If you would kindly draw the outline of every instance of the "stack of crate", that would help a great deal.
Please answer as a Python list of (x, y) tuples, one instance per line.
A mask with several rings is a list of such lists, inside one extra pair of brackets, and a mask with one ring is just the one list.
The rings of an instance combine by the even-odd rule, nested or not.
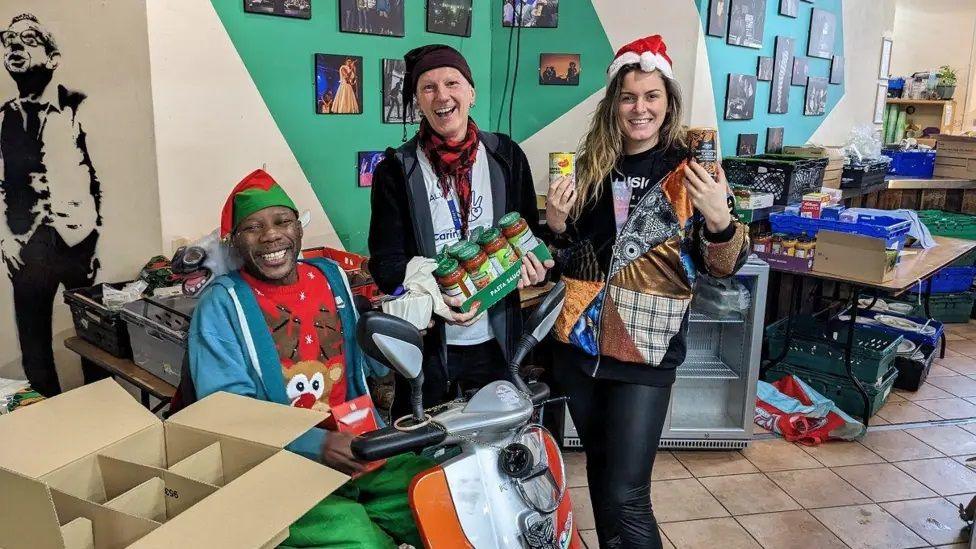
[(841, 187), (842, 174), (845, 160), (845, 156), (841, 147), (835, 146), (816, 146), (808, 145), (806, 146), (786, 146), (782, 149), (784, 154), (793, 155), (811, 158), (828, 158), (828, 164), (825, 171), (823, 182), (823, 188), (840, 189)]

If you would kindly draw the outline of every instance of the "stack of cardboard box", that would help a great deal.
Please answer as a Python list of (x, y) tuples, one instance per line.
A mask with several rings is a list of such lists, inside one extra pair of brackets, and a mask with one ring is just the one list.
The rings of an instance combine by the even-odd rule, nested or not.
[(840, 189), (845, 156), (841, 147), (833, 146), (816, 146), (808, 145), (806, 146), (786, 146), (782, 149), (784, 154), (800, 156), (810, 158), (829, 158), (828, 164), (825, 170), (823, 184), (823, 188)]
[(976, 137), (941, 135), (937, 139), (936, 159), (934, 175), (940, 177), (962, 179), (976, 179)]

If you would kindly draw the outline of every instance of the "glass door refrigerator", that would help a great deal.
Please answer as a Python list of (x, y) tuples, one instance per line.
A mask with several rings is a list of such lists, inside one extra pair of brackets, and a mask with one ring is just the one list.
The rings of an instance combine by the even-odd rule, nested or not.
[[(735, 276), (742, 298), (740, 312), (717, 314), (710, 308), (701, 306), (697, 300), (693, 303), (689, 321), (686, 360), (676, 371), (677, 379), (672, 388), (671, 401), (660, 444), (660, 448), (707, 449), (738, 449), (746, 447), (753, 434), (757, 380), (759, 374), (769, 267), (753, 255)], [(563, 445), (567, 447), (581, 447), (569, 414), (565, 412), (562, 424)]]

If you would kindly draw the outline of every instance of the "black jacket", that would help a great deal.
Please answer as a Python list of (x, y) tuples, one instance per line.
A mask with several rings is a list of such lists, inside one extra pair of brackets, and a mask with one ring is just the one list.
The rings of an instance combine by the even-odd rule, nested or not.
[[(407, 264), (415, 256), (435, 257), (437, 252), (425, 181), (417, 157), (417, 136), (396, 149), (388, 148), (384, 160), (379, 163), (373, 175), (371, 199), (372, 215), (368, 240), (370, 258), (369, 269), (380, 290), (391, 294), (403, 281)], [(518, 211), (540, 238), (536, 197), (528, 162), (522, 149), (506, 135), (480, 131), (479, 138), (487, 151), (493, 203), (493, 218), (496, 222), (507, 212)], [(520, 300), (516, 291), (489, 311), (490, 324), (506, 358), (510, 357), (521, 330)], [(438, 325), (425, 336), (425, 352), (439, 351), (446, 365), (446, 341), (443, 321), (435, 316)]]

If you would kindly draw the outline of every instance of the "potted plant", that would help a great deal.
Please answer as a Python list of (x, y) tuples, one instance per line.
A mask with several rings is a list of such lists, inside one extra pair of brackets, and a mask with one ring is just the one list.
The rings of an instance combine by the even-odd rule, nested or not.
[(947, 65), (942, 66), (937, 74), (938, 80), (936, 89), (939, 95), (943, 100), (947, 100), (951, 99), (954, 93), (957, 80), (957, 76), (956, 71)]

